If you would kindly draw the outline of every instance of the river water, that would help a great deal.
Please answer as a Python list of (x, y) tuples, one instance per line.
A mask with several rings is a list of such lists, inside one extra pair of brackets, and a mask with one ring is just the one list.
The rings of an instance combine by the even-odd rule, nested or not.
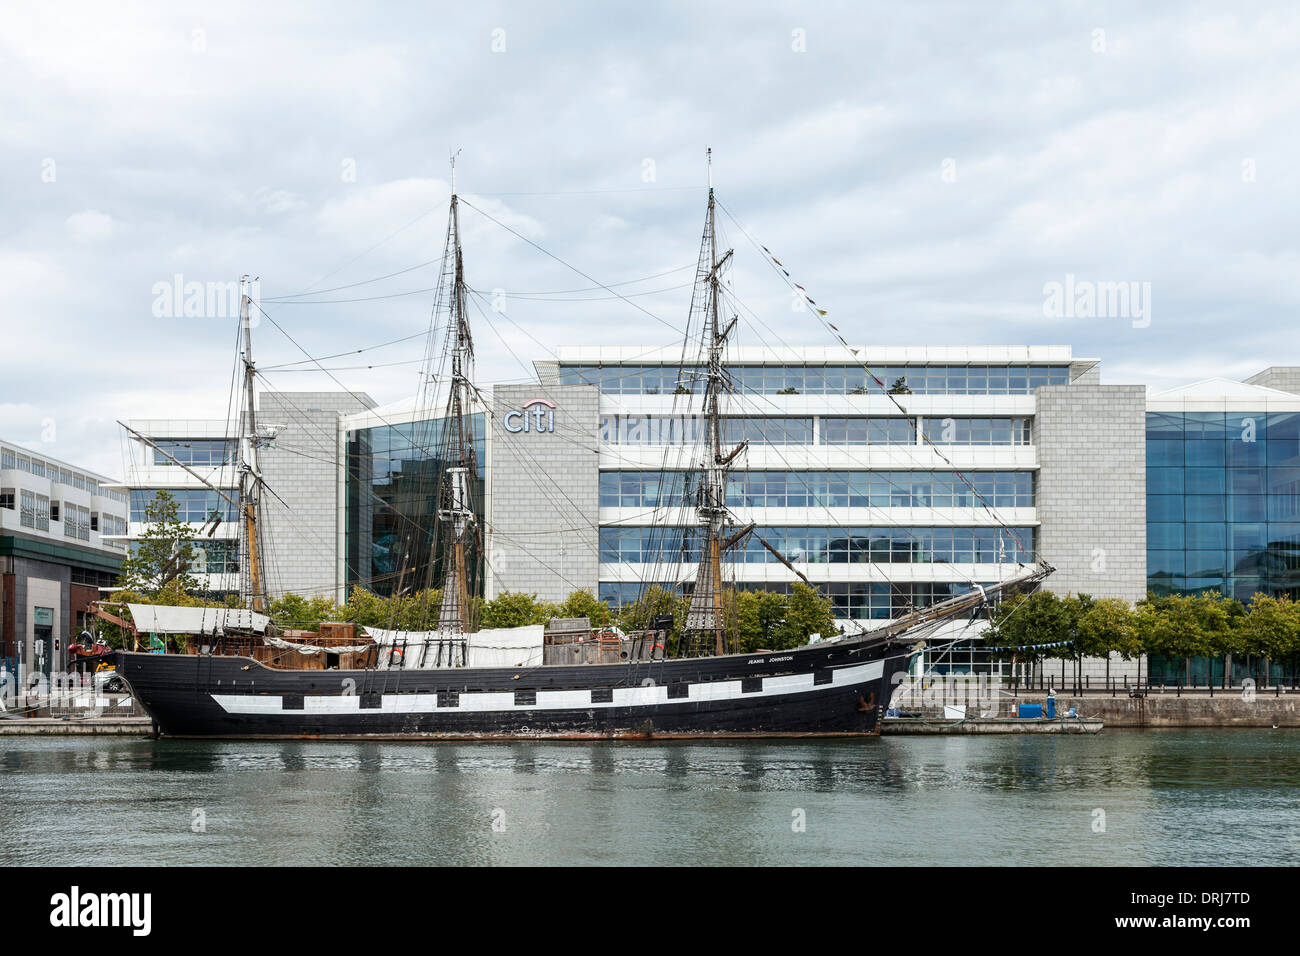
[(1097, 736), (899, 737), (831, 741), (511, 743), (226, 742), (74, 737), (0, 737), (0, 864), (103, 864), (760, 864), (1227, 865), (1294, 864), (1300, 857), (1300, 735), (1294, 731), (1244, 730), (1109, 732)]

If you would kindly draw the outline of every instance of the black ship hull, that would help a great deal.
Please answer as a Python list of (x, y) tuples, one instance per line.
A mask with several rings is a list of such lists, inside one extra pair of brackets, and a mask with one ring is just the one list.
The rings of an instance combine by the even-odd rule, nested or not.
[(364, 738), (387, 739), (766, 737), (875, 734), (897, 672), (905, 668), (905, 650), (877, 642), (846, 641), (811, 645), (791, 651), (629, 663), (531, 667), (388, 670), (279, 670), (245, 657), (118, 653), (118, 670), (164, 736), (235, 738)]

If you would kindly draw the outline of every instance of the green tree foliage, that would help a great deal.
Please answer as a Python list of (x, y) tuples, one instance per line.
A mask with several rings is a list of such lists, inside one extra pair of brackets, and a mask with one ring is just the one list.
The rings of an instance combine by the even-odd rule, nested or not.
[(1211, 643), (1202, 626), (1202, 618), (1191, 597), (1175, 594), (1158, 597), (1152, 597), (1137, 606), (1134, 621), (1142, 650), (1146, 653), (1171, 658), (1182, 658), (1209, 655)]
[(826, 639), (838, 633), (830, 600), (808, 585), (801, 582), (794, 582), (791, 587), (790, 594), (785, 598), (786, 606), (785, 622), (777, 629), (774, 650), (786, 649), (806, 644), (814, 634)]
[[(1073, 640), (1079, 608), (1077, 601), (1074, 606), (1051, 592), (1040, 589), (1028, 595), (1021, 593), (1014, 594), (1002, 602), (995, 615), (992, 626), (983, 632), (986, 646), (1032, 647)], [(1061, 657), (1060, 649), (1046, 648), (1042, 650), (1027, 650), (1000, 652), (1001, 656), (1020, 662), (1037, 660), (1045, 656)]]
[(738, 645), (737, 650), (742, 653), (751, 653), (760, 649), (777, 650), (785, 627), (787, 608), (785, 596), (778, 593), (765, 591), (740, 591), (733, 594)]
[(287, 594), (282, 597), (269, 602), (267, 613), (276, 626), (283, 628), (293, 628), (307, 630), (316, 630), (322, 621), (338, 621), (342, 619), (341, 609), (333, 599), (324, 597), (307, 598), (296, 594)]
[(590, 590), (583, 589), (571, 593), (565, 601), (556, 607), (554, 616), (566, 618), (587, 617), (593, 628), (606, 626), (612, 621), (612, 613), (608, 605), (594, 596)]
[(1105, 657), (1113, 652), (1117, 653), (1125, 660), (1130, 660), (1139, 655), (1141, 650), (1134, 612), (1127, 601), (1115, 598), (1105, 598), (1094, 601), (1078, 619), (1076, 629), (1076, 649), (1082, 656)]
[[(724, 613), (735, 629), (735, 651), (743, 654), (761, 649), (781, 650), (804, 645), (814, 633), (828, 639), (837, 633), (831, 602), (806, 584), (795, 583), (789, 595), (766, 591), (731, 591), (724, 600)], [(662, 615), (671, 615), (675, 621), (669, 640), (670, 654), (678, 649), (689, 601), (657, 586), (651, 586), (639, 601), (625, 607), (618, 616), (618, 624), (625, 631), (647, 630), (655, 618)]]
[(618, 615), (617, 620), (619, 627), (625, 631), (647, 630), (656, 617), (663, 615), (673, 616), (676, 623), (672, 637), (675, 641), (678, 635), (677, 626), (684, 622), (687, 604), (685, 599), (657, 585), (651, 585), (636, 602), (624, 606)]
[(1257, 592), (1240, 621), (1239, 630), (1242, 652), (1275, 661), (1292, 660), (1300, 651), (1300, 605), (1286, 597), (1273, 597)]
[(177, 503), (168, 491), (158, 491), (146, 505), (145, 516), (146, 529), (136, 541), (132, 553), (125, 559), (119, 574), (119, 587), (143, 595), (154, 595), (169, 584), (173, 593), (188, 594), (198, 589), (197, 581), (186, 572), (194, 559), (193, 532), (186, 523), (179, 520)]
[(544, 624), (553, 617), (559, 616), (556, 606), (550, 603), (539, 601), (535, 593), (529, 594), (522, 592), (504, 592), (497, 597), (483, 604), (480, 619), (480, 626), (484, 628), (506, 628), (537, 624)]

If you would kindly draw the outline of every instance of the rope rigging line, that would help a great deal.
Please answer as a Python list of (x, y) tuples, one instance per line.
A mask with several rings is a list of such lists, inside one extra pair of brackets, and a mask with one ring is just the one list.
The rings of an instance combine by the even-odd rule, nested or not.
[(340, 286), (280, 296), (265, 297), (262, 301), (273, 302), (283, 302), (308, 295), (321, 295), (344, 290), (381, 281), (401, 275), (441, 262), (440, 258), (426, 261), (404, 269), (384, 275)]
[[(607, 291), (614, 292), (612, 287), (603, 283), (540, 245), (466, 200), (462, 199), (462, 203), (529, 245)], [(615, 296), (627, 302), (639, 311), (680, 335), (683, 331), (625, 296), (615, 292)]]
[(890, 389), (874, 372), (860, 355), (861, 349), (850, 346), (837, 327), (826, 319), (828, 311), (819, 307), (803, 286), (795, 282), (790, 273), (768, 248), (757, 241), (744, 227), (725, 205), (717, 203), (737, 227), (762, 254), (766, 263), (775, 270), (790, 289), (795, 290), (811, 307), (818, 320), (854, 358), (896, 408), (913, 422), (919, 436), (970, 490), (989, 515), (1003, 527), (1014, 540), (1020, 551), (1032, 559), (1032, 551), (1025, 546), (1020, 536), (1011, 529), (996, 510), (922, 429), (917, 415), (911, 414)]
[[(784, 465), (787, 473), (800, 477), (807, 472), (819, 470), (806, 468), (797, 469), (792, 466), (781, 450), (781, 445), (772, 444), (767, 447)], [(786, 347), (791, 347), (751, 309), (735, 296), (734, 292), (728, 292), (729, 299), (749, 313), (755, 322), (768, 330)], [(906, 489), (891, 479), (888, 471), (873, 470), (872, 474), (880, 476), (891, 489), (912, 498), (910, 488)], [(777, 406), (770, 396), (760, 391), (753, 390), (745, 391), (737, 389), (737, 394), (741, 394), (764, 401), (774, 409), (780, 411), (788, 411)], [(924, 546), (924, 542), (905, 526), (888, 525), (902, 532), (919, 546)], [(816, 498), (806, 478), (800, 478), (801, 482), (810, 499)], [(830, 505), (823, 503), (819, 506), (825, 509), (828, 520), (834, 523), (834, 516), (830, 510)], [(978, 581), (974, 576), (958, 570), (973, 587)], [(876, 506), (869, 503), (864, 506), (868, 511), (883, 511), (883, 506)], [(764, 347), (770, 348), (756, 329), (751, 326), (751, 329)], [(930, 504), (929, 509), (933, 512), (937, 512), (937, 507)], [(878, 562), (864, 562), (875, 567)], [(883, 583), (893, 584), (886, 577)]]

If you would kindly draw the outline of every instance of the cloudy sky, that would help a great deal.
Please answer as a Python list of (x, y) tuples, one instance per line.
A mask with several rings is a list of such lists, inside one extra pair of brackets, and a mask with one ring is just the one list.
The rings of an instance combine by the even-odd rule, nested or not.
[[(123, 473), (119, 417), (225, 417), (237, 327), (229, 315), (158, 315), (173, 286), (260, 276), (263, 305), (285, 332), (263, 321), (254, 348), (275, 389), (335, 388), (327, 374), (268, 367), (385, 343), (425, 329), (444, 235), (450, 150), (458, 149), (467, 276), (474, 289), (506, 291), (506, 312), (476, 317), (480, 381), (522, 380), (556, 344), (668, 344), (685, 319), (705, 200), (704, 147), (712, 146), (726, 242), (736, 248), (735, 291), (756, 316), (741, 342), (830, 345), (756, 253), (745, 232), (770, 247), (856, 344), (1064, 344), (1103, 361), (1104, 380), (1166, 387), (1219, 374), (1239, 378), (1271, 364), (1297, 364), (1297, 223), (1300, 219), (1300, 14), (1293, 3), (755, 3), (720, 4), (403, 4), (202, 4), (5, 3), (0, 13), (0, 295), (5, 305), (0, 436), (118, 477)], [(387, 403), (415, 391), (421, 343), (415, 340), (325, 362), (339, 381)], [(1150, 283), (1149, 319), (1045, 315), (1045, 284), (1078, 281)], [(501, 229), (477, 208), (603, 284), (615, 284), (661, 323)]]

